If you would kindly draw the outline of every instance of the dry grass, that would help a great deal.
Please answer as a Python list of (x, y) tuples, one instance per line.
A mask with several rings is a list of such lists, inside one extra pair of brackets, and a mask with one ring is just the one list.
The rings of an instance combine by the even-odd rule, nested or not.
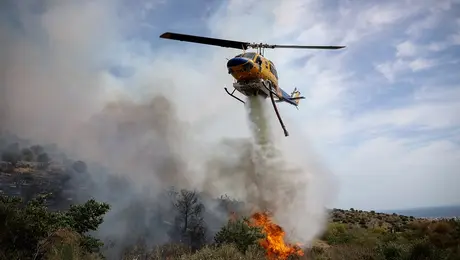
[(259, 247), (250, 247), (246, 253), (247, 254), (243, 254), (233, 245), (224, 245), (219, 247), (211, 246), (206, 246), (199, 250), (193, 253), (186, 247), (179, 245), (164, 245), (151, 250), (146, 250), (143, 248), (132, 248), (129, 253), (125, 253), (122, 260), (162, 260), (166, 259), (171, 260), (240, 260), (265, 260), (264, 252)]
[(311, 250), (311, 259), (320, 260), (372, 260), (377, 259), (375, 252), (371, 248), (353, 245), (347, 245), (346, 244), (327, 248), (321, 247), (313, 247)]
[(30, 167), (18, 167), (14, 168), (14, 173), (24, 174), (29, 173), (29, 174), (35, 172), (36, 170), (34, 168)]
[(233, 245), (225, 245), (220, 247), (213, 247), (209, 246), (203, 248), (192, 255), (183, 255), (180, 260), (237, 260), (265, 260), (264, 252), (260, 248), (254, 247), (250, 247), (244, 255)]

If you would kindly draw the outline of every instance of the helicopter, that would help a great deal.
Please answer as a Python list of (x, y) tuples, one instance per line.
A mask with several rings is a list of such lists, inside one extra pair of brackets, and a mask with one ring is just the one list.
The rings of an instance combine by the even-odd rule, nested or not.
[[(264, 49), (285, 48), (314, 49), (340, 49), (346, 46), (316, 46), (294, 45), (277, 45), (262, 43), (254, 43), (230, 40), (177, 33), (169, 32), (165, 32), (159, 36), (164, 39), (175, 40), (222, 47), (238, 49), (242, 50), (242, 53), (235, 56), (227, 61), (226, 66), (229, 74), (234, 78), (232, 93), (224, 86), (224, 90), (231, 96), (244, 104), (243, 100), (234, 95), (236, 90), (246, 96), (260, 96), (264, 98), (270, 97), (273, 106), (278, 119), (286, 137), (290, 136), (279, 113), (276, 103), (285, 102), (298, 108), (300, 100), (305, 98), (296, 87), (289, 95), (279, 85), (279, 80), (277, 71), (273, 62), (264, 56)], [(250, 48), (256, 49), (256, 52), (246, 52)]]

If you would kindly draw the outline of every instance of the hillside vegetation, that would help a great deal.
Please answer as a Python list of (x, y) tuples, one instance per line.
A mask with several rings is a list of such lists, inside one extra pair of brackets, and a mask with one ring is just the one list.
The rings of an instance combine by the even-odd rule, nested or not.
[[(0, 139), (1, 160), (0, 165), (0, 259), (104, 259), (117, 247), (118, 259), (210, 259), (276, 259), (276, 251), (268, 245), (267, 237), (272, 236), (262, 224), (256, 224), (254, 216), (244, 210), (244, 203), (224, 196), (220, 198), (210, 198), (196, 191), (168, 189), (162, 195), (171, 205), (155, 216), (157, 230), (166, 230), (170, 241), (156, 245), (149, 242), (150, 234), (126, 239), (133, 243), (120, 245), (112, 241), (103, 241), (98, 235), (98, 229), (112, 208), (110, 204), (89, 198), (83, 199), (75, 194), (88, 192), (83, 183), (73, 181), (89, 175), (89, 167), (82, 161), (68, 159), (53, 146), (41, 146), (18, 142), (10, 142)], [(357, 210), (332, 209), (330, 213), (330, 220), (324, 233), (308, 248), (303, 248), (303, 254), (298, 253), (282, 259), (383, 259), (437, 259), (460, 259), (460, 221), (456, 219), (429, 220), (394, 214), (387, 214)], [(216, 226), (214, 217), (205, 206), (212, 199), (220, 206), (219, 210), (228, 216), (221, 224)], [(299, 250), (292, 246), (292, 252)], [(277, 230), (282, 236), (283, 230)], [(236, 212), (233, 218), (231, 212)]]

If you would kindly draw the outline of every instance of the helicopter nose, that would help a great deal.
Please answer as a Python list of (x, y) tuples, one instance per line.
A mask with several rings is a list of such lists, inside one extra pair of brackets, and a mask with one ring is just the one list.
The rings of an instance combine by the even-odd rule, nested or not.
[(235, 57), (231, 59), (227, 62), (227, 66), (228, 68), (244, 64), (245, 63), (249, 60), (248, 59), (241, 57)]

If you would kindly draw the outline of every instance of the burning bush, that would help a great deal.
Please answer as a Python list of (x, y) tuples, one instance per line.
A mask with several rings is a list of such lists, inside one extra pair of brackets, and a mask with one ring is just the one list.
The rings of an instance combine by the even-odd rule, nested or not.
[(250, 247), (257, 246), (264, 250), (267, 258), (270, 259), (278, 259), (280, 260), (287, 259), (292, 256), (303, 256), (304, 253), (299, 246), (290, 244), (285, 242), (285, 233), (283, 229), (272, 221), (269, 213), (264, 213), (256, 212), (249, 218), (243, 218), (237, 219), (234, 213), (226, 225), (216, 235), (215, 240), (218, 245), (229, 244), (234, 244), (240, 252), (245, 253)]
[(300, 247), (296, 245), (292, 245), (284, 241), (285, 235), (284, 230), (280, 226), (276, 224), (271, 220), (271, 216), (267, 213), (255, 212), (251, 217), (251, 221), (249, 225), (262, 228), (262, 232), (264, 233), (266, 237), (260, 241), (260, 245), (266, 250), (266, 255), (268, 259), (279, 259), (284, 260), (291, 256), (303, 256), (304, 253)]

